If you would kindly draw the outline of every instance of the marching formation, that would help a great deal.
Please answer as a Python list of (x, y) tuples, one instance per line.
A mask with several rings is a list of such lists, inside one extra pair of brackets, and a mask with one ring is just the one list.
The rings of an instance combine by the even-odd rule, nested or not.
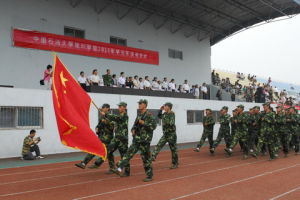
[[(263, 104), (263, 112), (258, 105), (246, 112), (243, 105), (239, 105), (236, 109), (232, 111), (232, 117), (228, 112), (229, 107), (225, 106), (220, 110), (220, 116), (218, 121), (220, 126), (217, 138), (213, 141), (213, 133), (215, 122), (211, 109), (206, 109), (203, 121), (203, 133), (199, 143), (193, 151), (198, 152), (208, 138), (210, 155), (213, 155), (223, 138), (226, 146), (224, 150), (228, 156), (231, 156), (236, 145), (239, 144), (243, 153), (243, 159), (247, 159), (250, 155), (256, 158), (261, 154), (265, 155), (268, 151), (271, 160), (277, 159), (281, 148), (286, 158), (292, 149), (297, 156), (299, 154), (300, 132), (300, 116), (295, 108), (291, 107), (286, 109), (282, 106), (276, 106), (276, 113), (269, 103)], [(154, 162), (161, 149), (168, 143), (171, 151), (172, 163), (170, 169), (177, 169), (179, 164), (177, 150), (177, 140), (175, 120), (175, 114), (172, 110), (172, 103), (166, 103), (159, 109), (158, 118), (162, 120), (162, 125), (163, 135), (151, 153), (150, 146), (154, 131), (157, 127), (157, 123), (154, 117), (147, 109), (148, 101), (142, 98), (138, 103), (139, 110), (131, 131), (133, 138), (132, 144), (128, 147), (128, 124), (127, 105), (124, 101), (118, 104), (119, 114), (111, 114), (109, 104), (103, 104), (102, 108), (99, 110), (100, 116), (99, 122), (96, 128), (96, 132), (99, 138), (107, 146), (107, 157), (109, 165), (108, 174), (116, 173), (121, 177), (130, 176), (130, 161), (137, 152), (140, 152), (141, 157), (146, 175), (145, 182), (152, 181), (153, 173), (152, 162)], [(85, 169), (87, 164), (96, 156), (88, 153), (81, 163), (74, 164), (80, 168)], [(105, 162), (100, 156), (89, 168), (94, 169), (98, 168)], [(113, 153), (117, 150), (119, 150), (121, 158), (119, 162), (115, 163)]]

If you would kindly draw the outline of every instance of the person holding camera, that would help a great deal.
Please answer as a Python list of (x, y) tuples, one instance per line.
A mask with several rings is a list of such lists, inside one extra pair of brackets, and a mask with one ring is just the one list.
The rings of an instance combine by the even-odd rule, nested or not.
[[(31, 130), (29, 135), (25, 137), (23, 144), (22, 153), (22, 158), (25, 160), (30, 160), (41, 159), (45, 158), (40, 155), (40, 150), (38, 145), (37, 144), (41, 141), (40, 137), (36, 137), (35, 139), (36, 131), (37, 130)], [(31, 153), (34, 152), (35, 152), (35, 156)]]

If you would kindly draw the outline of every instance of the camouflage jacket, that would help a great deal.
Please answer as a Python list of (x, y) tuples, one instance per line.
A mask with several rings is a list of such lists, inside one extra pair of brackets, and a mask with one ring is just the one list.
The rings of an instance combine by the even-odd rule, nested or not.
[(219, 119), (220, 125), (221, 125), (220, 128), (222, 130), (230, 130), (230, 128), (231, 116), (228, 114), (224, 114), (226, 115), (221, 115)]
[(258, 114), (250, 114), (249, 117), (249, 130), (258, 131), (260, 130), (261, 126), (261, 117), (260, 113), (256, 113)]
[(230, 119), (231, 123), (231, 131), (233, 132), (237, 130), (237, 123), (235, 121), (237, 117), (236, 116), (232, 116)]
[(162, 123), (163, 133), (165, 134), (170, 133), (174, 133), (176, 132), (175, 117), (175, 113), (172, 111), (168, 113), (166, 112), (162, 113), (162, 110), (160, 110), (160, 112), (158, 114), (158, 118), (162, 119)]
[[(134, 137), (133, 135), (133, 140), (138, 143), (149, 143), (152, 141), (153, 133), (157, 125), (157, 123), (155, 119), (151, 113), (148, 110), (144, 113), (138, 113), (134, 124), (132, 128), (135, 132)], [(139, 124), (139, 120), (143, 120), (144, 122), (144, 124), (143, 125)]]
[(287, 127), (289, 132), (293, 133), (297, 132), (299, 124), (299, 118), (297, 114), (288, 114), (287, 116), (286, 114)]
[(110, 142), (113, 138), (114, 124), (108, 117), (109, 114), (104, 115), (106, 116), (100, 116), (98, 125), (95, 127), (99, 130), (97, 130), (97, 134), (101, 141), (107, 144), (110, 143)]
[(106, 74), (101, 77), (103, 77), (103, 81), (105, 86), (111, 86), (113, 81), (112, 77), (113, 76)]
[(30, 148), (32, 146), (28, 143), (31, 143), (33, 140), (33, 138), (29, 136), (26, 136), (24, 139), (23, 143), (22, 154), (23, 155), (24, 155), (30, 152)]
[(239, 113), (241, 114), (237, 114), (236, 119), (237, 123), (236, 121), (237, 125), (237, 131), (242, 132), (247, 132), (248, 130), (248, 119), (249, 117), (247, 113)]
[(277, 113), (276, 116), (276, 123), (275, 127), (279, 134), (280, 133), (285, 133), (289, 132), (287, 130), (287, 115), (283, 113)]
[(261, 119), (261, 130), (265, 133), (270, 133), (274, 132), (275, 128), (276, 120), (276, 116), (274, 112), (270, 112), (268, 113), (264, 113), (264, 114)]
[(212, 116), (204, 116), (203, 121), (204, 132), (213, 133), (214, 125), (215, 125), (215, 121)]
[(120, 140), (128, 140), (128, 117), (127, 113), (122, 113), (124, 114), (116, 114), (118, 115), (112, 114), (107, 114), (107, 118), (113, 122), (115, 127), (115, 137)]

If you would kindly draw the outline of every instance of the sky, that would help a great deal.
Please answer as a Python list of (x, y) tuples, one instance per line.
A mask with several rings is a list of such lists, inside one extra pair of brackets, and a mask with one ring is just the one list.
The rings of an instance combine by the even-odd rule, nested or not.
[(290, 19), (271, 23), (246, 30), (228, 38), (212, 46), (212, 69), (221, 69), (236, 72), (242, 72), (246, 74), (250, 73), (265, 78), (271, 77), (274, 80), (296, 84), (300, 84), (300, 14)]

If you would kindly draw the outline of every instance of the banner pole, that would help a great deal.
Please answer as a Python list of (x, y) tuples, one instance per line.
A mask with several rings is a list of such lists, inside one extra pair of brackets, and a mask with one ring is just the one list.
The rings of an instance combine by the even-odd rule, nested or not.
[(93, 100), (92, 103), (95, 107), (98, 111), (99, 109), (99, 108), (95, 103)]

